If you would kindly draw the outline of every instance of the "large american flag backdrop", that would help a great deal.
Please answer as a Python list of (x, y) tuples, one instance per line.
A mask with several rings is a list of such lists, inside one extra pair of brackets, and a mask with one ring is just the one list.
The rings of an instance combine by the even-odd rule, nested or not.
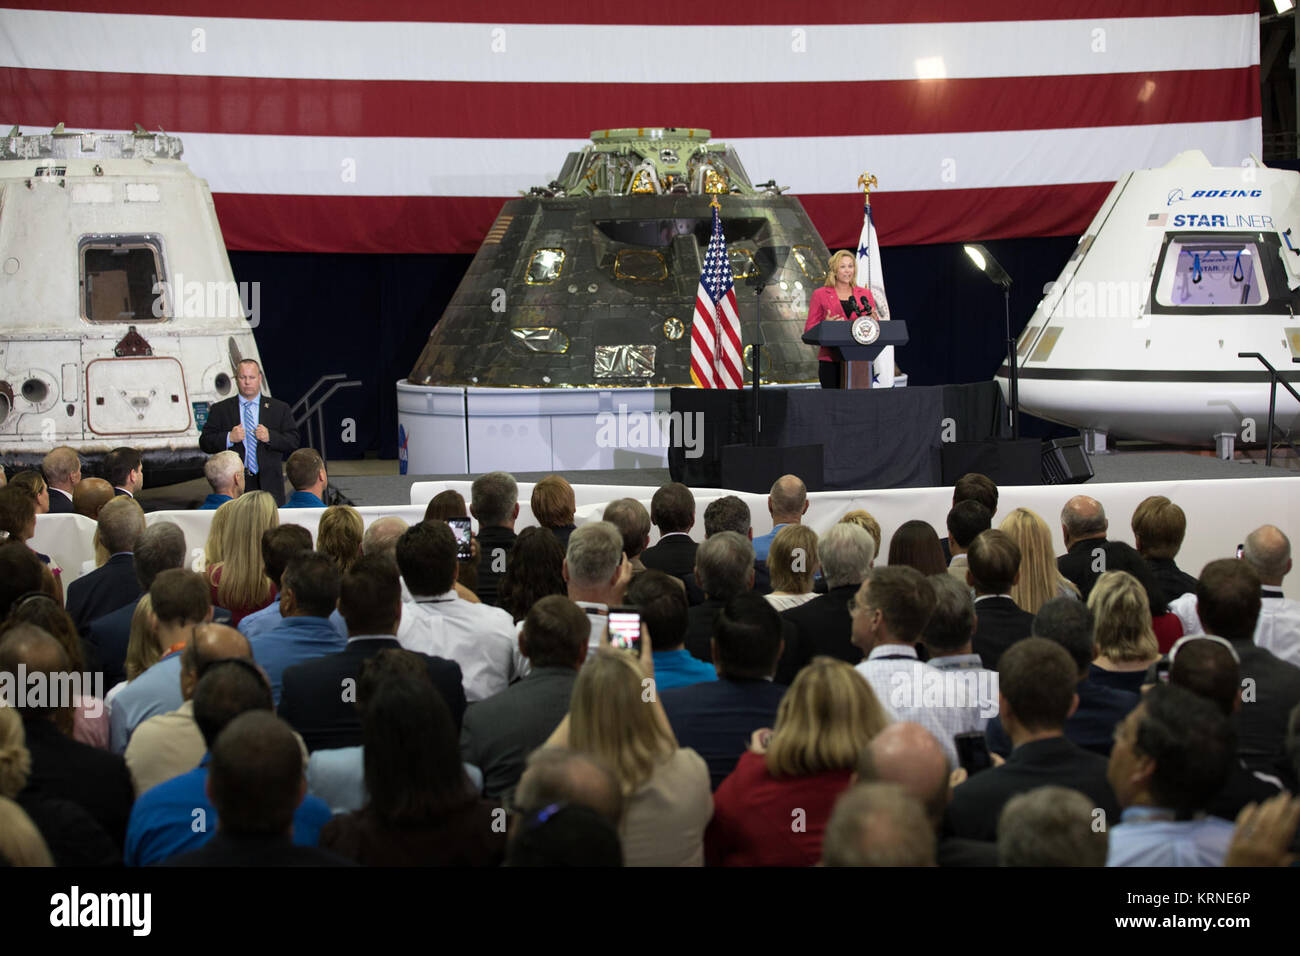
[(1261, 148), (1258, 0), (1073, 0), (941, 2), (937, 0), (833, 0), (799, 5), (771, 0), (719, 5), (686, 0), (610, 4), (528, 0), (476, 3), (219, 0), (47, 0), (0, 9), (0, 122), (40, 133), (63, 121), (69, 129), (127, 130), (137, 123), (183, 136), (186, 162), (210, 183), (227, 244), (232, 249), (338, 252), (473, 252), (507, 197), (553, 179), (568, 152), (581, 148), (591, 129), (661, 125), (702, 127), (735, 146), (754, 181), (775, 179), (798, 194), (830, 248), (853, 247), (862, 222), (857, 176), (867, 169), (880, 179), (872, 208), (885, 245), (1081, 233), (1115, 179), (1130, 169), (1162, 164), (1183, 149), (1201, 148), (1216, 165), (1235, 165)]

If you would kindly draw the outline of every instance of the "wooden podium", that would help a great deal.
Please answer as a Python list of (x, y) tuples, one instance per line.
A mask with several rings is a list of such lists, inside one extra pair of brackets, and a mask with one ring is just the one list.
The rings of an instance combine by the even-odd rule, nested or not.
[(808, 344), (830, 348), (844, 366), (844, 388), (862, 389), (871, 387), (872, 363), (886, 347), (907, 345), (909, 338), (905, 320), (874, 321), (878, 327), (878, 336), (868, 344), (862, 344), (853, 336), (853, 328), (857, 320), (850, 321), (834, 319), (827, 319), (803, 334), (802, 341)]

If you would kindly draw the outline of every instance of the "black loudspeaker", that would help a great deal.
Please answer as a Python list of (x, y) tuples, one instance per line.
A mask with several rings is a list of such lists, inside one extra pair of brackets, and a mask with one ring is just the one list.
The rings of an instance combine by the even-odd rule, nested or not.
[(965, 474), (974, 472), (987, 476), (1000, 486), (1037, 485), (1042, 483), (1042, 460), (1041, 441), (1036, 438), (990, 439), (978, 441), (943, 443), (941, 451), (941, 467), (943, 484), (950, 487)]
[(1066, 484), (1083, 483), (1094, 477), (1094, 471), (1088, 454), (1081, 437), (1058, 439), (1043, 443), (1042, 452), (1042, 479), (1044, 484)]
[(772, 447), (754, 447), (750, 445), (727, 445), (722, 448), (721, 461), (721, 487), (730, 490), (767, 494), (777, 479), (787, 474), (796, 475), (803, 480), (808, 491), (824, 491), (823, 457), (824, 445), (817, 444), (782, 448)]

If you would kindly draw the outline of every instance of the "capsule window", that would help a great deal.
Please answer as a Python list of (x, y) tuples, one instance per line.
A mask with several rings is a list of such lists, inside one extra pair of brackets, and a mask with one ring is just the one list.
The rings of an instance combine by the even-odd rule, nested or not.
[(818, 258), (811, 247), (805, 246), (794, 246), (791, 251), (793, 259), (798, 265), (805, 277), (820, 282), (825, 278), (826, 270), (825, 261)]
[(1268, 301), (1268, 289), (1262, 266), (1261, 250), (1254, 241), (1204, 239), (1176, 240), (1169, 243), (1160, 277), (1156, 287), (1156, 299), (1160, 305), (1178, 307), (1190, 306), (1211, 307), (1258, 305)]
[(543, 248), (535, 251), (530, 260), (525, 278), (526, 284), (531, 285), (549, 284), (557, 280), (560, 276), (566, 256), (565, 250), (558, 248)]
[(621, 280), (662, 281), (668, 277), (668, 269), (664, 256), (656, 250), (625, 250), (618, 251), (615, 258), (614, 277)]
[(152, 235), (129, 236), (84, 236), (79, 243), (79, 263), (82, 319), (98, 323), (130, 323), (155, 322), (169, 318), (172, 306), (166, 288), (161, 238)]
[(728, 249), (731, 269), (734, 279), (746, 278), (757, 274), (758, 270), (753, 257), (753, 250), (743, 247), (734, 246)]

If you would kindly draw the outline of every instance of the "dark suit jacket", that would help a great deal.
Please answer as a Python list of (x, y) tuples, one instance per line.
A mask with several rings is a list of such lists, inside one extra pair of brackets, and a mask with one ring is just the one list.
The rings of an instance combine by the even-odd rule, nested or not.
[(125, 655), (128, 648), (132, 618), (139, 602), (137, 598), (118, 609), (93, 620), (88, 625), (84, 643), (88, 662), (92, 663), (92, 669), (104, 670), (104, 686), (109, 689), (125, 679)]
[[(1238, 753), (1249, 769), (1279, 776), (1287, 787), (1294, 791), (1299, 781), (1283, 750), (1289, 713), (1300, 703), (1300, 669), (1258, 646), (1252, 641), (1232, 641), (1240, 659), (1240, 676), (1243, 682), (1243, 705), (1237, 715)], [(1253, 693), (1253, 701), (1247, 698)]]
[(497, 694), (470, 706), (465, 713), (460, 745), (463, 760), (480, 768), (484, 777), (483, 796), (494, 799), (514, 787), (522, 774), (527, 758), (532, 751), (543, 745), (568, 712), (577, 672), (573, 668), (541, 667), (533, 670), (528, 677)]
[(950, 835), (985, 841), (996, 841), (999, 816), (1006, 803), (1014, 796), (1042, 786), (1057, 785), (1077, 790), (1093, 801), (1093, 806), (1104, 809), (1108, 827), (1118, 822), (1120, 810), (1107, 779), (1107, 760), (1099, 755), (1085, 751), (1062, 736), (1024, 744), (1014, 750), (1004, 766), (989, 769), (977, 774), (954, 788), (945, 819), (945, 832)]
[[(272, 494), (278, 504), (283, 505), (285, 500), (283, 481), (283, 460), (300, 446), (299, 436), (288, 403), (263, 395), (260, 400), (259, 424), (266, 426), (269, 433), (269, 441), (257, 443), (258, 476), (261, 489)], [(228, 433), (242, 422), (239, 405), (239, 396), (236, 395), (212, 405), (200, 437), (200, 447), (205, 453), (212, 454), (225, 450)], [(245, 451), (243, 442), (231, 444), (230, 449), (243, 459)]]
[(709, 768), (713, 790), (734, 770), (740, 755), (748, 748), (752, 732), (760, 728), (774, 726), (778, 706), (786, 690), (785, 685), (759, 679), (734, 680), (722, 677), (715, 681), (708, 681), (662, 692), (661, 701), (680, 746), (692, 748), (704, 758)]
[[(278, 715), (299, 732), (310, 751), (362, 745), (360, 716), (355, 703), (355, 688), (363, 663), (383, 650), (401, 648), (394, 636), (351, 640), (343, 651), (291, 666), (284, 670)], [(466, 706), (460, 666), (455, 662), (420, 654), (424, 659), (434, 686), (441, 692), (448, 706), (458, 733)], [(345, 695), (345, 683), (348, 679), (354, 682), (349, 685), (353, 693)]]
[(160, 865), (171, 867), (315, 867), (356, 866), (352, 861), (323, 849), (294, 845), (288, 837), (256, 837), (231, 835), (219, 830), (208, 842), (199, 849), (172, 857)]
[(640, 556), (642, 562), (647, 569), (659, 570), (683, 579), (694, 571), (695, 558), (698, 544), (686, 534), (675, 534), (661, 540), (652, 547), (644, 550)]
[(852, 622), (847, 605), (861, 585), (851, 584), (832, 588), (825, 594), (782, 613), (780, 617), (796, 625), (802, 658), (800, 668), (815, 656), (826, 655), (854, 664), (862, 660), (863, 652), (851, 643)]
[(1185, 593), (1195, 593), (1197, 589), (1197, 579), (1181, 570), (1172, 559), (1162, 558), (1146, 558), (1147, 564), (1151, 569), (1157, 583), (1164, 594), (1166, 600), (1173, 600)]
[[(1108, 757), (1113, 747), (1115, 727), (1141, 702), (1138, 694), (1085, 678), (1077, 687), (1079, 703), (1075, 713), (1066, 719), (1065, 730), (1066, 737), (1085, 750)], [(989, 750), (1006, 758), (1012, 751), (1011, 741), (1000, 721), (1000, 717), (995, 715), (990, 719), (985, 731)]]
[(1078, 587), (1082, 601), (1086, 601), (1093, 585), (1100, 572), (1094, 571), (1093, 566), (1095, 562), (1093, 551), (1097, 548), (1104, 548), (1109, 542), (1104, 537), (1087, 539), (1075, 543), (1066, 554), (1057, 558), (1059, 572)]
[[(688, 627), (684, 640), (685, 648), (697, 659), (709, 664), (713, 664), (711, 645), (714, 622), (726, 602), (715, 599), (706, 599), (703, 603), (690, 608), (688, 612)], [(784, 650), (778, 662), (775, 677), (776, 683), (787, 686), (802, 667), (813, 655), (806, 651), (798, 630), (791, 622), (782, 620)]]
[[(518, 535), (513, 530), (499, 526), (480, 528), (478, 536), (480, 551), (480, 562), (478, 568), (478, 581), (475, 592), (483, 603), (499, 607), (499, 591), (500, 581), (504, 574), (504, 570), (494, 570), (497, 549), (502, 549), (508, 557)], [(504, 568), (506, 564), (502, 563), (497, 567)]]
[(977, 628), (972, 640), (973, 651), (980, 655), (984, 667), (995, 671), (1002, 653), (1015, 642), (1030, 636), (1034, 615), (1019, 608), (1011, 598), (1002, 596), (978, 600), (974, 605), (977, 618)]
[(48, 493), (49, 503), (49, 513), (54, 514), (67, 514), (74, 513), (73, 502), (58, 490), (50, 488)]
[(85, 637), (92, 621), (138, 600), (142, 593), (135, 574), (133, 555), (124, 553), (112, 556), (103, 566), (71, 583), (68, 588), (66, 607), (80, 633)]
[(134, 790), (130, 775), (122, 757), (76, 741), (60, 732), (51, 719), (25, 715), (23, 720), (27, 748), (31, 755), (31, 771), (24, 794), (65, 799), (82, 806), (104, 830), (119, 850), (123, 847), (130, 812), (134, 799)]

